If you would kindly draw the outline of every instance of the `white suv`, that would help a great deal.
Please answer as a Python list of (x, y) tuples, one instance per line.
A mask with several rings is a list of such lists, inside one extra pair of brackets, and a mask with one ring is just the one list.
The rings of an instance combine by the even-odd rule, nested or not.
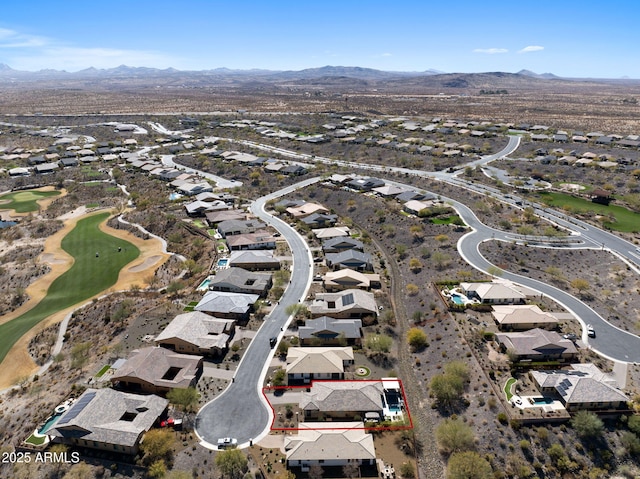
[(227, 438), (222, 438), (218, 439), (217, 445), (219, 449), (229, 448), (232, 447), (236, 447), (237, 445), (237, 439), (235, 438), (225, 437)]

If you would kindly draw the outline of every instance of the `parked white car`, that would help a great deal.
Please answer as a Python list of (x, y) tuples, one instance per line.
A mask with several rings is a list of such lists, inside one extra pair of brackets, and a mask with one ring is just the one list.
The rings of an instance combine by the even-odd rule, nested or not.
[(222, 438), (218, 439), (217, 445), (219, 449), (223, 449), (227, 448), (236, 447), (237, 445), (237, 439), (235, 438), (225, 437), (227, 438)]

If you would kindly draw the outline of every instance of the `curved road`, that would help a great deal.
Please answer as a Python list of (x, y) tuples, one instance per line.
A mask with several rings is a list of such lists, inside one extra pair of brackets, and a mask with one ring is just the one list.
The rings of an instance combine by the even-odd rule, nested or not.
[[(582, 340), (598, 353), (609, 358), (623, 362), (640, 363), (640, 338), (611, 324), (585, 303), (572, 295), (549, 284), (511, 272), (505, 271), (501, 274), (502, 278), (535, 290), (557, 302), (574, 315), (583, 327)], [(471, 209), (465, 205), (452, 199), (440, 196), (444, 201), (454, 207), (465, 223), (473, 230), (460, 238), (457, 246), (459, 252), (465, 261), (478, 270), (487, 273), (493, 265), (482, 256), (478, 246), (485, 241), (497, 240), (511, 242), (515, 240), (526, 241), (526, 237), (491, 228), (482, 223)], [(607, 249), (619, 248), (625, 251), (634, 246), (610, 233), (602, 231), (593, 231), (598, 229), (579, 221), (571, 219), (571, 223), (566, 222), (566, 226), (573, 226), (573, 229), (583, 230), (578, 237), (587, 241), (563, 244), (562, 249), (583, 248), (598, 246), (594, 238), (607, 240), (607, 236), (613, 236), (614, 241), (607, 243)], [(591, 324), (597, 333), (596, 338), (588, 338), (586, 332), (586, 324)], [(561, 222), (565, 221), (560, 213), (556, 219)], [(393, 181), (396, 185), (408, 186)], [(592, 242), (595, 246), (584, 246)]]
[[(485, 195), (492, 195), (514, 206), (532, 206), (536, 214), (572, 232), (569, 242), (561, 244), (562, 248), (605, 248), (622, 259), (636, 272), (640, 274), (640, 253), (634, 245), (613, 234), (559, 212), (503, 193), (496, 188), (467, 181), (458, 177), (466, 167), (482, 166), (512, 153), (519, 147), (520, 136), (509, 136), (507, 145), (497, 153), (485, 156), (463, 165), (455, 173), (443, 172), (429, 172), (398, 167), (386, 167), (378, 165), (357, 164), (358, 168), (374, 171), (385, 171), (432, 178)], [(640, 362), (640, 338), (619, 328), (608, 322), (587, 305), (573, 296), (555, 287), (514, 273), (504, 272), (503, 277), (541, 292), (574, 313), (583, 326), (583, 339), (591, 345), (598, 353), (616, 360), (627, 362)], [(460, 253), (467, 262), (477, 269), (486, 272), (491, 265), (479, 252), (478, 246), (481, 242), (493, 239), (508, 241), (530, 241), (532, 237), (527, 237), (490, 228), (480, 222), (472, 211), (464, 205), (449, 198), (442, 198), (458, 210), (461, 216), (475, 231), (460, 239), (458, 247)], [(244, 140), (234, 140), (246, 145), (306, 161), (349, 167), (354, 167), (352, 163), (346, 161), (298, 153), (280, 148)], [(585, 324), (593, 324), (597, 334), (597, 338), (587, 338)]]
[(204, 406), (199, 412), (196, 418), (196, 431), (204, 447), (215, 448), (219, 438), (226, 437), (237, 438), (240, 447), (248, 446), (251, 440), (257, 441), (268, 433), (272, 419), (272, 412), (262, 394), (262, 387), (274, 350), (269, 344), (269, 339), (276, 336), (280, 340), (291, 319), (285, 310), (288, 305), (296, 303), (305, 298), (312, 279), (313, 267), (313, 260), (306, 241), (288, 224), (263, 210), (266, 202), (317, 182), (321, 178), (312, 178), (257, 199), (250, 208), (254, 214), (278, 230), (290, 246), (293, 257), (290, 283), (278, 303), (264, 321), (245, 353), (234, 375), (233, 381), (222, 394)]

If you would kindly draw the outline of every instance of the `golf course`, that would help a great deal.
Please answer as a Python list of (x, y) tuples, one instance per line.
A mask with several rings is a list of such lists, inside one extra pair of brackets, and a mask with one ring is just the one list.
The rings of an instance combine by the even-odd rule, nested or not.
[(52, 190), (48, 191), (42, 190), (27, 190), (23, 191), (17, 191), (0, 196), (0, 210), (12, 210), (19, 214), (23, 214), (38, 211), (40, 207), (38, 201), (58, 196), (61, 194), (60, 191)]
[(109, 217), (109, 213), (105, 212), (92, 215), (79, 220), (76, 225), (61, 241), (61, 248), (73, 258), (72, 266), (52, 282), (44, 298), (33, 307), (21, 315), (5, 323), (0, 325), (0, 362), (2, 362), (13, 345), (25, 334), (44, 319), (55, 313), (82, 302), (110, 288), (117, 282), (121, 269), (140, 255), (140, 250), (132, 243), (103, 232), (99, 226)]

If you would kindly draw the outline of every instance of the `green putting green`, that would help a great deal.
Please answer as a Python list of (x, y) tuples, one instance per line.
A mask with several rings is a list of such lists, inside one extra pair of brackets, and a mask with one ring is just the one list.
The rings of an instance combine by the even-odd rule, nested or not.
[[(13, 210), (17, 213), (25, 213), (40, 210), (37, 201), (46, 198), (60, 195), (60, 191), (48, 191), (26, 190), (9, 193), (0, 197), (0, 209), (5, 210)], [(5, 203), (2, 201), (8, 201)]]
[(121, 269), (139, 256), (140, 252), (137, 247), (126, 241), (104, 233), (99, 229), (99, 225), (108, 218), (109, 213), (101, 213), (80, 220), (74, 229), (65, 236), (61, 243), (62, 249), (75, 258), (72, 267), (52, 282), (45, 297), (33, 308), (20, 316), (0, 326), (0, 362), (2, 362), (10, 349), (23, 335), (44, 319), (55, 313), (87, 299), (108, 289), (116, 283)]

